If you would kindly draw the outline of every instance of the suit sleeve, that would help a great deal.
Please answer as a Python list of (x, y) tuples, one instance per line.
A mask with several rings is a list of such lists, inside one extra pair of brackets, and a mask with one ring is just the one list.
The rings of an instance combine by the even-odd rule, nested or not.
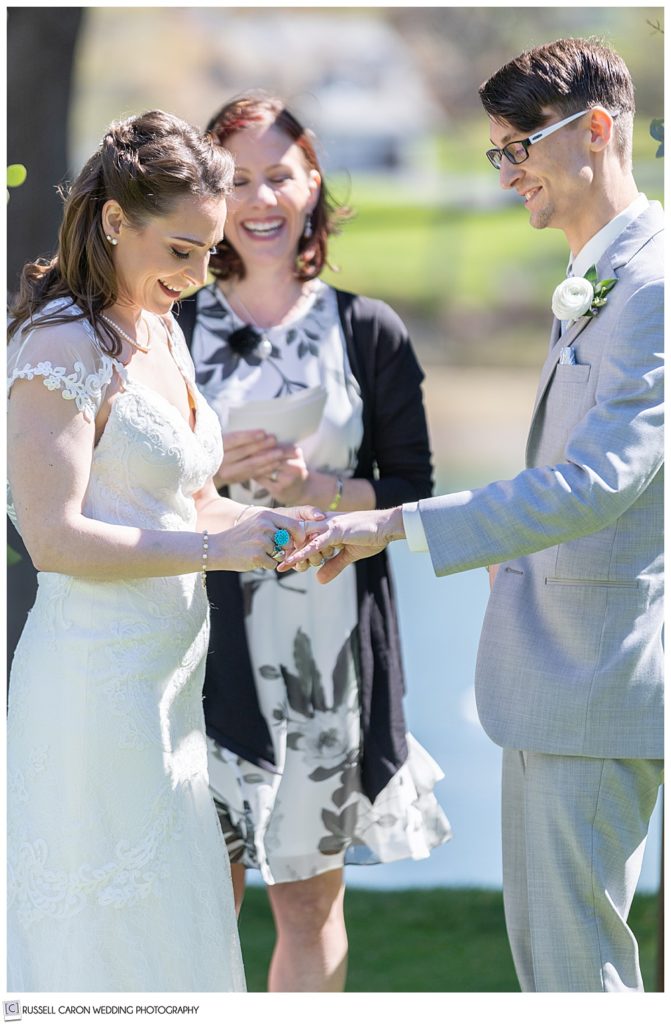
[(613, 523), (638, 499), (662, 466), (664, 453), (663, 404), (663, 280), (644, 284), (629, 298), (616, 323), (601, 364), (594, 404), (568, 436), (561, 464), (526, 469), (512, 480), (493, 483), (477, 490), (460, 492), (419, 502), (434, 569), (438, 576), (505, 561), (593, 533)]

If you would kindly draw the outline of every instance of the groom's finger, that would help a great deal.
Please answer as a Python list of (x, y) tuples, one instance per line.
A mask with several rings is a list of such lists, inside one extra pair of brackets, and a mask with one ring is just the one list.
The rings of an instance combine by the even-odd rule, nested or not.
[(305, 548), (294, 549), (291, 554), (287, 554), (284, 560), (277, 565), (277, 571), (281, 573), (291, 571), (303, 572), (311, 567), (308, 559), (305, 555)]
[(355, 560), (351, 556), (347, 548), (343, 548), (339, 553), (327, 560), (323, 566), (316, 572), (316, 578), (319, 583), (325, 584), (331, 581)]

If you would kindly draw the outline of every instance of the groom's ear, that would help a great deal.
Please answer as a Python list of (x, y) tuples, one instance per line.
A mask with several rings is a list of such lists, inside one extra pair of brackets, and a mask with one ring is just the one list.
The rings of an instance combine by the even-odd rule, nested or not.
[(594, 107), (591, 114), (590, 130), (591, 134), (590, 149), (594, 152), (603, 152), (610, 142), (613, 136), (613, 132), (614, 120), (611, 114), (602, 107)]

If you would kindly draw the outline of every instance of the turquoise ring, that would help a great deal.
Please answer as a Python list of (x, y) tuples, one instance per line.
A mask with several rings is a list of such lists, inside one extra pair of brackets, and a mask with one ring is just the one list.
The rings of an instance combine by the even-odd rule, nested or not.
[(288, 531), (285, 529), (279, 528), (273, 536), (274, 548), (270, 555), (275, 561), (280, 562), (284, 561), (285, 554), (284, 549), (291, 543), (291, 537)]

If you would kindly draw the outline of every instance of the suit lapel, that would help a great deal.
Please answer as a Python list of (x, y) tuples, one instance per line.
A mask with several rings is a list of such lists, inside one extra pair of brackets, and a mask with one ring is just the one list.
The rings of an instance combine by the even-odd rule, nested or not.
[(557, 343), (560, 337), (561, 327), (561, 322), (555, 317), (552, 324), (550, 340), (549, 351), (551, 352), (554, 347)]
[(584, 316), (574, 321), (562, 336), (560, 330), (560, 322), (555, 319), (553, 325), (550, 344), (550, 351), (541, 372), (535, 403), (532, 415), (532, 423), (550, 381), (553, 372), (559, 360), (561, 351), (565, 347), (570, 346), (589, 323), (592, 318)]
[[(659, 203), (653, 202), (636, 220), (632, 221), (605, 252), (597, 264), (597, 281), (619, 276), (617, 270), (626, 265), (641, 247), (664, 228), (664, 214)], [(548, 356), (542, 369), (530, 426), (529, 439), (531, 439), (535, 418), (560, 356), (561, 349), (572, 345), (591, 321), (592, 317), (581, 317), (573, 323), (564, 335), (560, 335), (560, 323), (555, 319), (553, 323)]]

